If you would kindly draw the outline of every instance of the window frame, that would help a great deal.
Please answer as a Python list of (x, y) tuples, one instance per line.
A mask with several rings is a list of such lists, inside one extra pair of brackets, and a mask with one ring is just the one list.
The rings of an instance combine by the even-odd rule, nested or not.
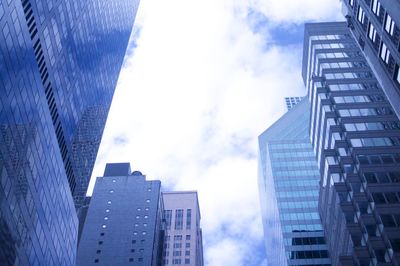
[(381, 5), (379, 1), (380, 0), (372, 0), (371, 3), (371, 9), (373, 13), (377, 16), (379, 16), (380, 11), (381, 9)]
[(391, 36), (393, 36), (394, 32), (395, 23), (394, 21), (388, 13), (386, 13), (384, 26), (384, 30)]
[(365, 13), (362, 7), (360, 5), (357, 12), (357, 20), (362, 24), (364, 24), (365, 18)]
[(387, 46), (383, 41), (381, 44), (379, 55), (380, 59), (386, 64), (390, 63), (389, 62), (390, 54), (390, 52)]
[[(368, 32), (368, 37), (374, 44), (376, 40), (376, 38), (377, 32), (373, 24), (371, 23), (369, 23)], [(372, 29), (372, 33), (371, 31)]]

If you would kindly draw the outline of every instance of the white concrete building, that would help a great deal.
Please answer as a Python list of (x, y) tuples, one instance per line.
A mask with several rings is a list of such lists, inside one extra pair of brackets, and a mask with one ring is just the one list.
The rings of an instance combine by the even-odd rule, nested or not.
[(166, 221), (166, 230), (163, 253), (163, 265), (180, 265), (203, 266), (204, 264), (203, 260), (202, 231), (200, 225), (200, 219), (201, 219), (197, 191), (181, 191), (179, 192), (162, 192), (162, 196), (164, 203), (164, 217)]

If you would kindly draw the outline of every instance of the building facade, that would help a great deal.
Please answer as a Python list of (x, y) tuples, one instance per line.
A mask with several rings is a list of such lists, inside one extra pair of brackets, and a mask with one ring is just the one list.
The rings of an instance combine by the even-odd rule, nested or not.
[(309, 124), (310, 110), (308, 101), (304, 99), (283, 116), (263, 133), (259, 137), (259, 186), (267, 259), (268, 265), (331, 265), (318, 208), (319, 181), (320, 176), (309, 135)]
[(75, 209), (80, 207), (84, 199), (116, 83), (129, 38), (138, 5), (138, 0), (111, 1), (107, 0), (85, 1), (68, 0), (64, 1), (17, 0), (0, 2), (0, 180), (0, 265), (21, 265), (74, 265), (76, 256), (78, 222)]
[(161, 181), (146, 181), (146, 177), (138, 171), (131, 172), (129, 163), (116, 163), (114, 164), (107, 164), (103, 178), (98, 176), (90, 202), (78, 249), (77, 265), (144, 265), (155, 266), (161, 265), (162, 259), (162, 246), (164, 235), (162, 218), (163, 212), (163, 204), (160, 191)]
[(292, 109), (293, 107), (303, 99), (303, 97), (285, 97), (285, 101), (287, 109), (288, 110)]
[(179, 265), (204, 266), (203, 258), (202, 231), (200, 224), (200, 213), (197, 192), (193, 191), (182, 191), (180, 192), (162, 192), (162, 196), (164, 203), (164, 218), (166, 222), (166, 231), (163, 252), (163, 265)]
[(324, 23), (306, 24), (305, 29), (302, 75), (308, 92), (308, 99), (311, 105), (310, 128), (310, 136), (321, 174), (319, 202), (319, 208), (333, 265), (398, 265), (400, 261), (400, 207), (400, 121), (386, 95), (357, 44), (346, 22), (336, 22), (334, 23)]
[(348, 22), (348, 26), (376, 76), (395, 112), (400, 116), (400, 73), (399, 69), (400, 63), (400, 1), (396, 0), (342, 0), (343, 10)]

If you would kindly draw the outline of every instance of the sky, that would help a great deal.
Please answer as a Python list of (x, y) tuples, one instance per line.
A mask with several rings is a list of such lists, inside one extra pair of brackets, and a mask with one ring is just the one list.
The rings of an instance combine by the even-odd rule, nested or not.
[(205, 265), (219, 266), (254, 265), (266, 265), (257, 181), (257, 152), (258, 148), (257, 137), (285, 112), (284, 96), (305, 96), (301, 73), (303, 22), (343, 20), (338, 0), (142, 0), (115, 93), (92, 178), (90, 193), (96, 176), (103, 176), (105, 164), (113, 162), (130, 162), (133, 170), (139, 170), (146, 175), (148, 180), (161, 179), (163, 190), (197, 190), (201, 209)]

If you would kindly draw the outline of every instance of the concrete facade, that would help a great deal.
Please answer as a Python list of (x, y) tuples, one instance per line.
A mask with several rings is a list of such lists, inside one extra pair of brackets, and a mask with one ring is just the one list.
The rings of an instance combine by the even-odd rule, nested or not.
[(163, 265), (179, 265), (202, 266), (204, 265), (203, 259), (202, 230), (200, 226), (200, 219), (201, 219), (199, 206), (197, 192), (193, 191), (182, 191), (178, 192), (162, 192), (162, 196), (164, 203), (164, 218), (166, 222), (166, 230), (163, 254)]

